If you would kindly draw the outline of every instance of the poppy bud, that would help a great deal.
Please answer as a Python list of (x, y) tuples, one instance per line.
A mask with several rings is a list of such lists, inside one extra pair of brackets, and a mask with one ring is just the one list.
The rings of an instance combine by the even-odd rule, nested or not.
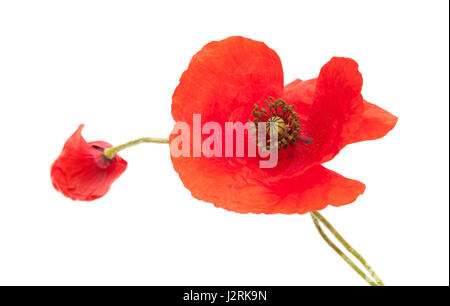
[(80, 125), (76, 131), (66, 142), (61, 153), (51, 167), (51, 180), (55, 189), (73, 200), (88, 201), (92, 201), (105, 195), (109, 190), (113, 182), (126, 170), (127, 162), (117, 155), (112, 159), (105, 158), (103, 151), (107, 148), (112, 147), (111, 144), (101, 141), (91, 142), (87, 143), (81, 134), (84, 125)]

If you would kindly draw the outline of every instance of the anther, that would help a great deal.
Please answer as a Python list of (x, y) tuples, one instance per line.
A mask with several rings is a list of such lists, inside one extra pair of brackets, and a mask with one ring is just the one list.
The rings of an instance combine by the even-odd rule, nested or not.
[(264, 108), (256, 104), (255, 105), (252, 113), (254, 117), (253, 121), (255, 124), (257, 131), (258, 123), (265, 122), (266, 126), (265, 125), (267, 139), (265, 144), (257, 144), (270, 148), (270, 138), (271, 134), (270, 123), (277, 123), (277, 128), (276, 132), (278, 137), (278, 142), (272, 146), (277, 149), (282, 148), (287, 148), (288, 146), (293, 144), (298, 140), (308, 144), (312, 143), (313, 139), (311, 137), (300, 135), (300, 127), (299, 116), (294, 110), (293, 112), (294, 105), (288, 105), (284, 100), (280, 99), (275, 100), (272, 96), (267, 100), (263, 101), (268, 108), (268, 111)]

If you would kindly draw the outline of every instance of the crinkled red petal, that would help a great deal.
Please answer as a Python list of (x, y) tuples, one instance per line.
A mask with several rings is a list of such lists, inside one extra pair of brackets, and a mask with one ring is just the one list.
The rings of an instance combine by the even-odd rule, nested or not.
[(277, 54), (263, 43), (237, 36), (220, 41), (211, 42), (202, 48), (192, 59), (187, 70), (182, 75), (179, 84), (172, 97), (172, 115), (175, 121), (191, 122), (193, 114), (201, 113), (203, 122), (210, 121), (221, 123), (228, 121), (235, 121), (247, 122), (251, 113), (254, 104), (271, 96), (280, 97), (283, 92), (283, 72), (280, 59)]
[[(384, 137), (396, 125), (398, 118), (387, 111), (367, 101), (358, 99), (358, 105), (353, 106), (353, 110), (349, 107), (346, 116), (336, 116), (329, 111), (336, 108), (330, 107), (326, 107), (319, 116), (315, 110), (319, 123), (312, 123), (315, 119), (309, 120), (309, 125), (315, 125), (320, 127), (320, 121), (325, 122), (325, 126), (329, 125), (324, 118), (334, 118), (329, 121), (341, 121), (333, 124), (337, 127), (341, 127), (335, 137), (335, 141), (331, 141), (337, 146), (331, 151), (337, 152), (348, 144), (369, 140), (374, 140)], [(284, 97), (289, 104), (294, 104), (296, 109), (306, 121), (308, 121), (315, 98), (317, 79), (312, 79), (307, 81), (296, 80), (285, 86)], [(314, 134), (310, 128), (306, 133)], [(351, 64), (347, 69), (352, 69), (353, 64)], [(320, 138), (314, 140), (317, 142)]]
[(228, 210), (241, 213), (262, 213), (269, 214), (280, 213), (289, 214), (298, 213), (302, 214), (322, 209), (329, 205), (339, 206), (353, 202), (365, 189), (364, 184), (355, 180), (348, 179), (319, 165), (312, 167), (302, 174), (292, 178), (280, 180), (272, 184), (254, 175), (249, 168), (245, 167), (236, 168), (219, 158), (190, 158), (180, 157), (171, 159), (175, 169), (179, 174), (184, 185), (191, 193), (197, 199), (212, 203), (216, 206)]

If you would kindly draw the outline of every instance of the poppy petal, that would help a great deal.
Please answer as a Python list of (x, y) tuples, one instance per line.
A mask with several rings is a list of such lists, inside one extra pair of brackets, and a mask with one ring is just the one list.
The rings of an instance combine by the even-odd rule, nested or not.
[(314, 100), (314, 97), (316, 85), (316, 79), (312, 79), (307, 81), (302, 81), (298, 79), (290, 83), (285, 86), (284, 91), (284, 100), (290, 105), (294, 105), (295, 111), (299, 114), (302, 121), (306, 121), (307, 117), (308, 117), (311, 110), (311, 106)]
[[(357, 108), (360, 110), (349, 115), (345, 122), (342, 123), (342, 129), (339, 136), (338, 147), (339, 150), (349, 144), (369, 140), (374, 140), (384, 137), (389, 131), (393, 129), (399, 119), (387, 111), (363, 99), (362, 104), (364, 106)], [(317, 79), (312, 79), (307, 81), (296, 80), (285, 86), (284, 93), (284, 97), (289, 104), (293, 104), (303, 120), (301, 121), (307, 121), (309, 116), (314, 99)]]
[(322, 67), (317, 81), (314, 100), (312, 105), (307, 124), (307, 133), (315, 139), (308, 149), (309, 157), (313, 162), (321, 163), (332, 159), (339, 151), (342, 147), (342, 139), (340, 136), (344, 128), (344, 125), (353, 114), (362, 112), (363, 102), (361, 91), (363, 80), (358, 68), (358, 64), (354, 60), (347, 58), (337, 58), (335, 57)]
[(370, 102), (364, 101), (364, 109), (362, 113), (353, 116), (346, 124), (346, 129), (343, 130), (341, 145), (343, 147), (347, 144), (359, 142), (361, 141), (372, 140), (384, 137), (389, 131), (393, 129), (399, 119), (387, 111)]
[(248, 168), (242, 167), (235, 169), (222, 158), (172, 158), (174, 168), (178, 173), (185, 187), (191, 191), (192, 196), (200, 200), (212, 203), (217, 207), (240, 213), (261, 213), (270, 214), (279, 213), (290, 214), (297, 213), (301, 214), (322, 209), (328, 205), (339, 206), (353, 202), (365, 189), (365, 185), (358, 181), (349, 179), (320, 165), (315, 166), (310, 168), (300, 175), (280, 180), (272, 184), (260, 178)]
[(347, 178), (339, 174), (320, 165), (317, 165), (310, 168), (300, 175), (295, 177), (279, 181), (273, 191), (283, 196), (283, 189), (279, 186), (292, 186), (284, 191), (284, 195), (276, 206), (272, 207), (272, 211), (277, 211), (281, 213), (298, 213), (302, 214), (323, 209), (329, 205), (336, 206), (342, 206), (354, 202), (365, 190), (365, 185), (359, 181)]
[(172, 114), (175, 121), (191, 122), (193, 114), (201, 113), (202, 120), (222, 123), (228, 121), (236, 121), (247, 122), (255, 103), (270, 96), (279, 97), (283, 94), (283, 72), (280, 59), (276, 53), (262, 42), (255, 41), (244, 37), (234, 36), (224, 40), (211, 42), (204, 46), (192, 59), (187, 70), (182, 74), (179, 84), (172, 97)]

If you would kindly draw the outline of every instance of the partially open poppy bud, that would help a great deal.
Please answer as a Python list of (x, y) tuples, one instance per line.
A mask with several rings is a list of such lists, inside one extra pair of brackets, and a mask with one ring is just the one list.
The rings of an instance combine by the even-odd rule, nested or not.
[(84, 125), (80, 125), (74, 134), (67, 140), (61, 153), (51, 167), (51, 178), (53, 186), (64, 195), (74, 200), (87, 201), (92, 201), (105, 195), (109, 190), (113, 182), (126, 170), (127, 162), (117, 155), (110, 159), (105, 158), (103, 151), (107, 148), (112, 147), (111, 144), (101, 141), (91, 142), (87, 143), (81, 134)]

